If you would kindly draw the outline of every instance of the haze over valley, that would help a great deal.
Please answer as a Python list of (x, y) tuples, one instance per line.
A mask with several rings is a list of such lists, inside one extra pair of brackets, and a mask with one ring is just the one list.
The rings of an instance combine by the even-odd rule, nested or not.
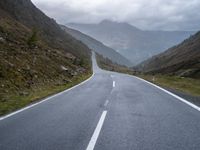
[(100, 41), (106, 45), (107, 46), (112, 48), (131, 61), (133, 65), (135, 65), (154, 55), (164, 51), (165, 50), (177, 44), (178, 44), (196, 32), (192, 31), (145, 31), (126, 23), (115, 22), (107, 20), (105, 20), (97, 24), (81, 24), (71, 23), (66, 25), (70, 27), (80, 31)]

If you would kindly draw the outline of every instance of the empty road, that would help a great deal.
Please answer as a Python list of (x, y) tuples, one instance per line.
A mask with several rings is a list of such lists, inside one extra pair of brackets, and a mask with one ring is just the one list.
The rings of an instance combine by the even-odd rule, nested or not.
[(94, 150), (181, 150), (200, 150), (200, 112), (198, 108), (194, 108), (162, 90), (139, 79), (128, 75), (101, 70), (96, 64), (95, 58), (93, 56), (93, 65), (94, 75), (88, 80), (82, 84), (72, 89), (47, 99), (35, 105), (0, 119), (0, 150)]

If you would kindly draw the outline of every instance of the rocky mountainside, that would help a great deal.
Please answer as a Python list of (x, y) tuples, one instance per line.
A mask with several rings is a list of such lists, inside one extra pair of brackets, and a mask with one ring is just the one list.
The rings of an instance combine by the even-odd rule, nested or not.
[(86, 50), (79, 50), (79, 46), (83, 46), (73, 38), (68, 34), (64, 33), (60, 28), (60, 27), (54, 20), (54, 19), (48, 17), (35, 6), (33, 4), (30, 0), (1, 0), (0, 2), (0, 6), (2, 10), (6, 11), (10, 16), (27, 27), (31, 29), (34, 29), (41, 33), (40, 34), (41, 38), (51, 46), (51, 47), (64, 49), (70, 52), (79, 57), (81, 56), (86, 57), (88, 57), (89, 51), (85, 49)]
[(114, 22), (107, 20), (105, 20), (98, 24), (79, 24), (73, 23), (67, 24), (68, 26), (72, 28), (80, 31), (94, 38), (103, 43), (107, 46), (112, 48), (130, 60), (133, 64), (137, 64), (154, 55), (164, 51), (165, 50), (181, 42), (195, 32), (177, 31), (144, 31), (137, 28), (127, 23), (122, 23)]
[(56, 22), (48, 17), (33, 5), (30, 0), (1, 0), (0, 3), (0, 115), (12, 111), (25, 105), (37, 99), (57, 91), (61, 88), (63, 89), (79, 80), (84, 76), (88, 76), (91, 72), (90, 49), (85, 45), (68, 34), (64, 32)]
[(110, 48), (106, 46), (100, 42), (91, 37), (80, 32), (76, 30), (72, 29), (69, 28), (65, 26), (61, 26), (67, 33), (72, 35), (72, 36), (78, 40), (82, 41), (85, 44), (91, 49), (98, 53), (99, 54), (103, 55), (103, 56), (108, 58), (114, 62), (115, 63), (117, 63), (121, 65), (130, 66), (132, 65), (130, 61), (120, 54), (111, 48)]
[(188, 77), (200, 78), (200, 32), (199, 32), (184, 41), (180, 44), (171, 48), (166, 51), (151, 58), (145, 61), (136, 67), (141, 71), (149, 73), (159, 73), (164, 74), (177, 75), (181, 76)]

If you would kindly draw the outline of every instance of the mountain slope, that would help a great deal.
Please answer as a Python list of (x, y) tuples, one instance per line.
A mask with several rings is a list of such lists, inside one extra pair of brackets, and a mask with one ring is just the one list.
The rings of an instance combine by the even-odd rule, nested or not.
[(193, 77), (200, 78), (200, 31), (180, 44), (176, 46), (171, 48), (166, 51), (147, 60), (137, 66), (141, 71), (155, 73), (169, 74), (176, 75)]
[(40, 98), (64, 89), (86, 78), (91, 73), (90, 52), (89, 48), (82, 43), (63, 31), (56, 22), (46, 16), (32, 4), (30, 0), (1, 0), (0, 3), (0, 115), (4, 114), (24, 106)]
[(105, 20), (98, 24), (76, 24), (72, 23), (67, 25), (72, 28), (80, 31), (94, 38), (117, 51), (128, 59), (135, 64), (137, 64), (152, 56), (161, 52), (166, 49), (171, 47), (181, 42), (195, 32), (175, 31), (144, 31), (137, 28), (129, 24), (125, 23), (112, 22), (112, 21)]
[(131, 66), (131, 62), (114, 50), (106, 46), (100, 42), (80, 32), (76, 30), (68, 28), (69, 27), (62, 26), (62, 27), (66, 32), (70, 34), (75, 38), (78, 40), (82, 41), (85, 44), (91, 49), (98, 53), (99, 54), (103, 55), (103, 56), (108, 58), (114, 62), (119, 64), (122, 65)]
[(82, 47), (83, 46), (68, 34), (65, 33), (61, 30), (59, 25), (52, 19), (48, 17), (42, 12), (37, 8), (34, 6), (30, 0), (1, 0), (0, 3), (0, 7), (15, 19), (24, 25), (31, 29), (37, 29), (44, 41), (48, 43), (51, 47), (65, 49), (69, 52), (73, 53), (74, 55), (79, 56), (88, 57), (89, 51), (85, 49), (86, 50), (80, 51), (78, 47), (78, 46)]

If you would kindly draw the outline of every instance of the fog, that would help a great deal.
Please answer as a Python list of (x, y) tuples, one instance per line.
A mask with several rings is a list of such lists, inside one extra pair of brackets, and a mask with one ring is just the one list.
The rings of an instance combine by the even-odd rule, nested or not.
[(200, 12), (199, 14), (200, 6), (200, 0), (175, 0), (171, 1), (167, 0), (32, 0), (32, 2), (49, 16), (57, 20), (58, 24), (59, 23), (65, 24), (70, 22), (81, 23), (97, 23), (105, 19), (121, 22), (126, 22), (145, 30), (199, 30), (200, 28), (199, 19), (200, 21)]

